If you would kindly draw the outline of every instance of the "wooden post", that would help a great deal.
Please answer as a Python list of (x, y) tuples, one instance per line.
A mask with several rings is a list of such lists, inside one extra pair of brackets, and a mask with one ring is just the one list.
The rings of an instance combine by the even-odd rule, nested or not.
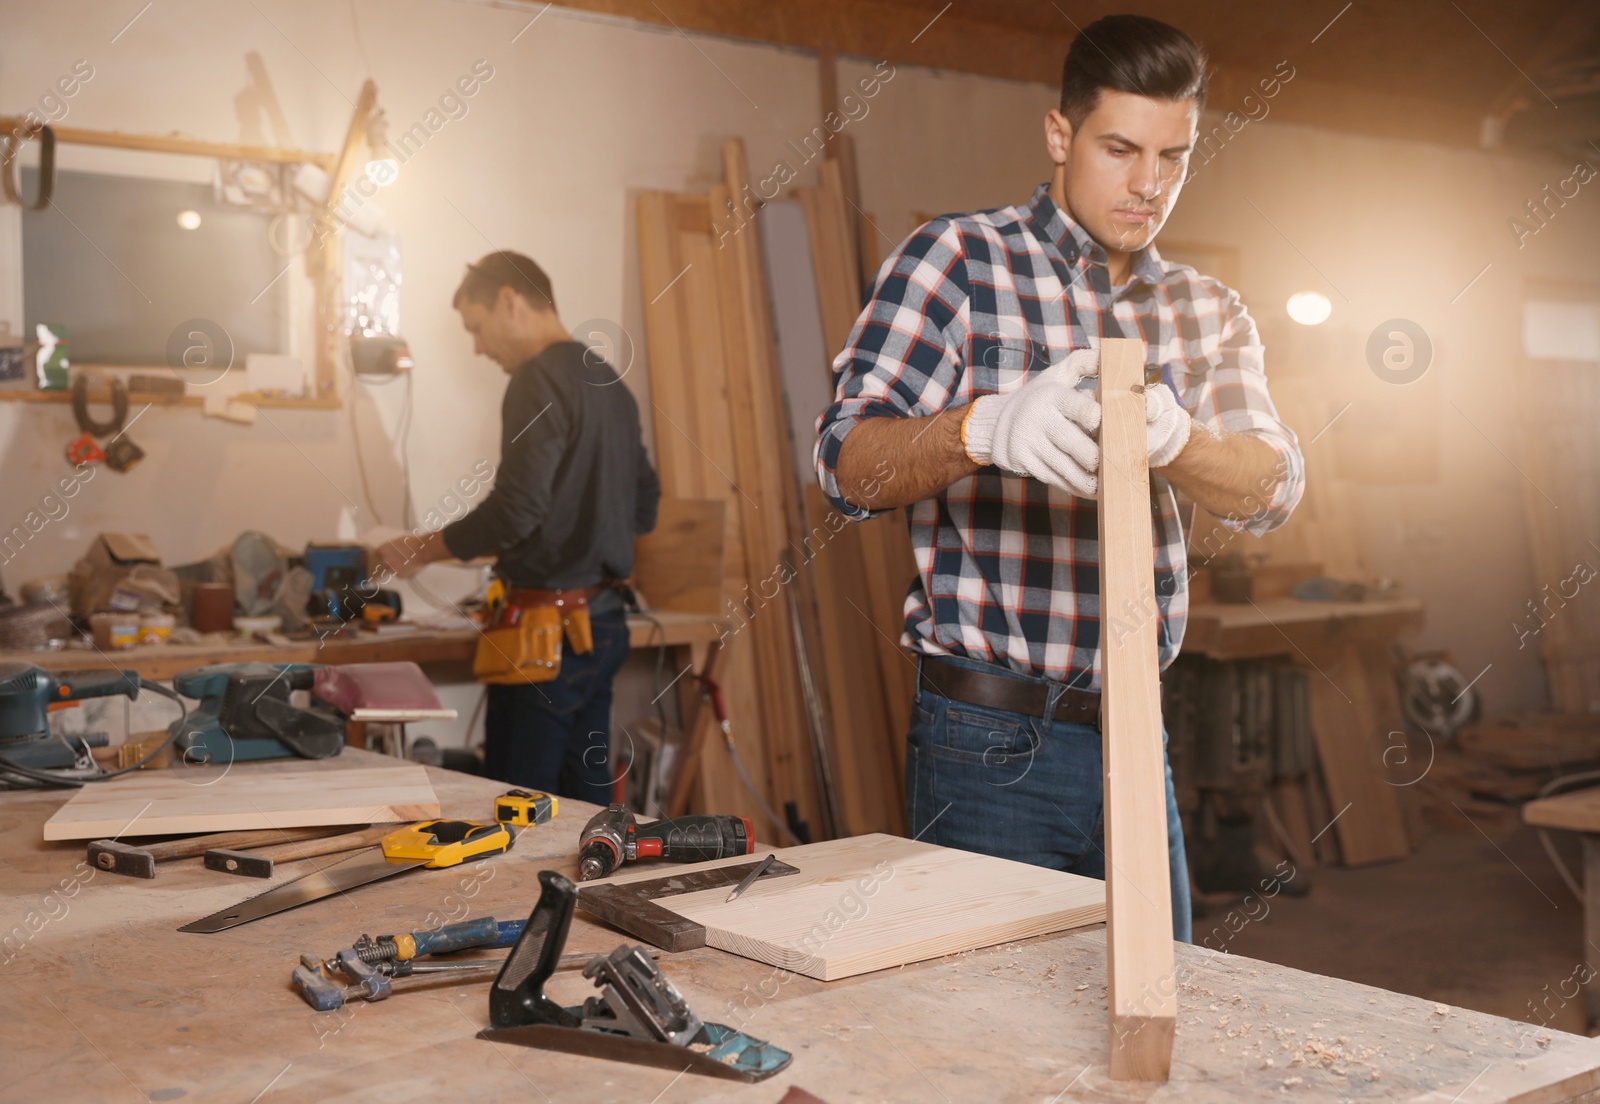
[(1176, 1017), (1176, 992), (1157, 644), (1159, 621), (1154, 591), (1154, 557), (1144, 395), (1144, 346), (1139, 340), (1102, 340), (1098, 387), (1102, 408), (1098, 522), (1101, 605), (1102, 705), (1110, 1051), (1109, 1073), (1113, 1080), (1168, 1080)]
[(342, 325), (341, 221), (338, 208), (346, 185), (353, 171), (366, 134), (366, 126), (376, 104), (377, 87), (370, 79), (364, 82), (350, 120), (342, 147), (333, 164), (328, 194), (323, 209), (312, 219), (312, 236), (306, 252), (307, 271), (314, 283), (315, 347), (313, 374), (315, 398), (334, 398), (337, 393)]

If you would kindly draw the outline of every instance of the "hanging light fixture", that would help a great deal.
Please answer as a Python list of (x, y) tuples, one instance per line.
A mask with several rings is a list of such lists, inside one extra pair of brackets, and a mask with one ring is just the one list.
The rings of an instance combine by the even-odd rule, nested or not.
[(1290, 296), (1287, 302), (1287, 311), (1291, 318), (1302, 325), (1315, 326), (1327, 320), (1331, 314), (1332, 307), (1331, 302), (1325, 295), (1315, 291), (1301, 291)]
[(374, 109), (366, 123), (366, 140), (369, 148), (370, 158), (365, 167), (365, 172), (375, 185), (382, 187), (391, 184), (398, 178), (399, 164), (390, 154), (387, 148), (387, 122), (383, 111), (381, 107)]

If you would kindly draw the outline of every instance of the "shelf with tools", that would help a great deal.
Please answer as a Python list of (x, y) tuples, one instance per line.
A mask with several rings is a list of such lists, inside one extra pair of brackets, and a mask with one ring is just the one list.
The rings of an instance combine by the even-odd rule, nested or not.
[[(224, 396), (228, 401), (243, 403), (260, 408), (278, 408), (336, 410), (343, 404), (339, 398), (322, 398), (262, 395), (254, 393), (237, 393)], [(129, 406), (160, 405), (164, 406), (199, 407), (204, 406), (205, 398), (201, 396), (143, 392), (128, 392)], [(0, 402), (71, 405), (73, 395), (67, 390), (51, 391), (29, 390), (0, 391)], [(94, 403), (106, 403), (112, 401), (109, 389), (100, 388), (89, 391), (89, 402)]]

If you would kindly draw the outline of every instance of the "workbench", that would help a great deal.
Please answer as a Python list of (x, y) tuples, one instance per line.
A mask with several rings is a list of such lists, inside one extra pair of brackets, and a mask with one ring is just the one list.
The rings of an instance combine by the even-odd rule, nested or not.
[[(66, 795), (35, 791), (0, 795), (6, 874), (0, 896), (7, 1067), (0, 1098), (11, 1100), (357, 1101), (776, 1102), (797, 1085), (827, 1101), (974, 1101), (1159, 1100), (1220, 1103), (1257, 1099), (1478, 1102), (1509, 1098), (1514, 1087), (1564, 1084), (1538, 1100), (1567, 1100), (1596, 1087), (1597, 1044), (1576, 1036), (1188, 945), (1178, 947), (1179, 1001), (1172, 1079), (1166, 1086), (1106, 1082), (1105, 930), (1098, 927), (995, 947), (824, 984), (708, 948), (662, 957), (661, 966), (703, 1018), (738, 1025), (795, 1053), (791, 1068), (755, 1086), (478, 1041), (473, 1035), (487, 1023), (488, 980), (448, 981), (329, 1013), (313, 1012), (287, 983), (301, 952), (328, 955), (363, 932), (378, 935), (478, 915), (524, 919), (537, 897), (537, 872), (548, 867), (574, 877), (576, 838), (594, 807), (563, 799), (557, 820), (523, 834), (512, 852), (472, 868), (412, 872), (215, 935), (180, 934), (176, 927), (328, 860), (291, 864), (270, 883), (205, 871), (195, 859), (161, 865), (153, 882), (85, 872), (83, 843), (43, 844), (40, 826)], [(430, 767), (444, 815), (483, 818), (501, 784)], [(623, 939), (579, 912), (567, 950), (607, 952)], [(573, 1004), (593, 988), (574, 971), (549, 986), (555, 999)], [(384, 762), (352, 749), (318, 766), (334, 772)], [(298, 762), (239, 765), (261, 773), (307, 767)]]
[(1299, 779), (1277, 783), (1273, 797), (1283, 805), (1282, 816), (1305, 858), (1311, 857), (1313, 840), (1333, 823), (1343, 864), (1353, 866), (1402, 858), (1410, 851), (1410, 841), (1398, 795), (1415, 780), (1416, 767), (1385, 774), (1390, 764), (1407, 767), (1407, 758), (1396, 755), (1389, 719), (1400, 714), (1390, 658), (1391, 645), (1398, 637), (1421, 628), (1426, 610), (1421, 600), (1402, 596), (1358, 601), (1311, 601), (1278, 594), (1243, 603), (1198, 602), (1191, 605), (1182, 651), (1221, 661), (1252, 660), (1281, 655), (1308, 667), (1313, 736), (1331, 807), (1310, 815), (1311, 795)]
[[(470, 664), (480, 635), (476, 628), (453, 630), (425, 630), (394, 634), (362, 633), (354, 637), (334, 636), (274, 644), (254, 639), (236, 638), (216, 643), (141, 645), (118, 651), (73, 648), (38, 652), (0, 652), (0, 660), (29, 663), (51, 671), (113, 669), (136, 670), (143, 679), (162, 682), (185, 670), (207, 665), (239, 662), (337, 664), (397, 661)], [(649, 616), (660, 622), (660, 629), (646, 616), (628, 616), (631, 646), (637, 650), (665, 646), (689, 649), (698, 668), (707, 648), (722, 633), (722, 622), (705, 614), (653, 611)]]
[[(1589, 961), (1590, 949), (1600, 944), (1600, 787), (1591, 787), (1529, 802), (1521, 809), (1524, 823), (1537, 828), (1566, 830), (1579, 833), (1582, 846), (1583, 928), (1585, 945), (1575, 949), (1580, 963)], [(1582, 987), (1585, 994), (1587, 1022), (1591, 1031), (1600, 1030), (1600, 976), (1591, 972)], [(1559, 994), (1567, 998), (1573, 994)]]
[(1421, 599), (1393, 598), (1358, 601), (1314, 601), (1275, 596), (1240, 604), (1209, 602), (1191, 604), (1182, 650), (1220, 660), (1255, 658), (1284, 654), (1315, 661), (1347, 645), (1384, 645), (1400, 635), (1423, 627), (1425, 607)]

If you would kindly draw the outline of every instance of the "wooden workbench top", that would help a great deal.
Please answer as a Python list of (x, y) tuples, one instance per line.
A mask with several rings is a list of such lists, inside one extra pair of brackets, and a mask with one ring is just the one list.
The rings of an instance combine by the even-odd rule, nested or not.
[[(354, 637), (313, 638), (277, 645), (251, 639), (220, 637), (213, 643), (144, 645), (117, 651), (77, 648), (40, 652), (0, 652), (0, 661), (26, 662), (51, 671), (115, 669), (136, 670), (145, 680), (167, 680), (180, 672), (206, 665), (241, 662), (338, 664), (394, 661), (471, 663), (480, 633), (475, 629), (417, 631), (391, 634), (362, 633)], [(704, 614), (653, 611), (650, 616), (661, 624), (639, 615), (629, 615), (630, 643), (635, 648), (708, 644), (719, 637), (723, 623)]]
[(1243, 603), (1192, 603), (1182, 645), (1185, 653), (1206, 655), (1215, 659), (1241, 659), (1296, 652), (1323, 655), (1348, 643), (1385, 641), (1422, 627), (1426, 607), (1420, 599), (1403, 597), (1356, 601), (1313, 601), (1282, 597)]
[(1524, 822), (1534, 827), (1555, 828), (1590, 833), (1600, 833), (1600, 787), (1589, 787), (1530, 802), (1523, 806), (1522, 815)]
[[(1444, 1104), (1477, 1075), (1478, 1085), (1458, 1100), (1470, 1104), (1499, 1077), (1533, 1081), (1551, 1064), (1600, 1065), (1583, 1038), (1200, 948), (1178, 948), (1179, 1014), (1171, 1084), (1163, 1087), (1106, 1083), (1105, 933), (1099, 928), (987, 949), (826, 984), (708, 949), (662, 958), (662, 967), (704, 1018), (740, 1026), (795, 1053), (790, 1070), (755, 1087), (483, 1042), (472, 1037), (486, 1022), (488, 981), (446, 982), (331, 1013), (313, 1012), (287, 982), (302, 951), (327, 956), (363, 932), (378, 935), (474, 916), (525, 918), (537, 895), (537, 871), (552, 867), (573, 876), (576, 838), (593, 807), (563, 799), (558, 820), (524, 834), (512, 852), (473, 869), (413, 872), (215, 935), (178, 934), (177, 926), (296, 875), (291, 868), (270, 883), (207, 872), (194, 860), (162, 864), (154, 882), (120, 878), (82, 866), (83, 845), (42, 843), (39, 827), (66, 795), (36, 791), (1, 795), (0, 966), (7, 1014), (7, 1064), (0, 1099), (126, 1101), (661, 1101), (775, 1102), (794, 1084), (828, 1101), (1252, 1100), (1259, 1099), (1408, 1101), (1433, 1091)], [(503, 784), (430, 768), (445, 815), (483, 817)], [(622, 939), (579, 912), (567, 949), (606, 952)], [(556, 999), (575, 1004), (592, 988), (569, 973), (550, 986)], [(323, 764), (330, 771), (370, 765), (382, 758), (353, 750)], [(235, 766), (261, 773), (305, 767), (297, 761)]]

